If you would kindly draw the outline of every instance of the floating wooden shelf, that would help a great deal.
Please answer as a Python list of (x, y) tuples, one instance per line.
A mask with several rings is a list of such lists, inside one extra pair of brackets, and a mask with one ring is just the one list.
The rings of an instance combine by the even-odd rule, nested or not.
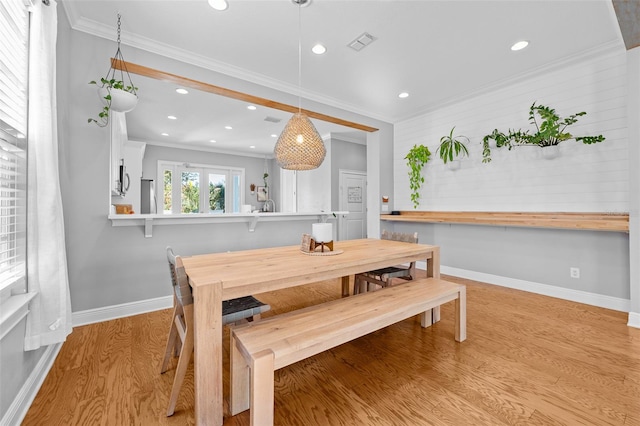
[(381, 215), (381, 220), (403, 222), (452, 223), (504, 226), (525, 227), (552, 228), (622, 232), (629, 233), (629, 213), (595, 213), (573, 212), (475, 212), (419, 211), (400, 211), (400, 215), (393, 215), (387, 214)]

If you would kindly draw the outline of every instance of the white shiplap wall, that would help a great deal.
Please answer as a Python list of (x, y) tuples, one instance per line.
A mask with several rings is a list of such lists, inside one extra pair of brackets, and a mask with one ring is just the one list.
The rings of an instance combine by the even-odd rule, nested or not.
[[(433, 156), (423, 171), (426, 181), (422, 189), (419, 210), (462, 211), (502, 211), (627, 212), (629, 208), (628, 187), (628, 152), (626, 94), (626, 57), (624, 51), (617, 51), (531, 76), (526, 79), (396, 124), (394, 131), (394, 210), (413, 210), (409, 194), (408, 169), (404, 156), (415, 143), (429, 146)], [(561, 118), (582, 111), (588, 113), (567, 129), (575, 136), (603, 134), (607, 140), (597, 145), (586, 145), (570, 140), (560, 144), (560, 156), (552, 160), (543, 159), (538, 147), (518, 147), (513, 150), (492, 149), (492, 163), (482, 164), (482, 138), (493, 130), (531, 129), (528, 119), (529, 106), (534, 102), (555, 108)], [(456, 126), (455, 134), (468, 136), (470, 156), (462, 160), (460, 170), (449, 171), (435, 153), (441, 136), (448, 135), (452, 126)]]

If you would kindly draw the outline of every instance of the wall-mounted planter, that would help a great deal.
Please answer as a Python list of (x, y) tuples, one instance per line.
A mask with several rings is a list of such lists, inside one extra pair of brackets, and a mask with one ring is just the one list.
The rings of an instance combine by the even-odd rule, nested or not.
[(553, 159), (559, 156), (560, 152), (559, 151), (559, 146), (557, 145), (552, 145), (550, 146), (545, 146), (541, 148), (542, 150), (542, 154), (543, 158), (548, 159)]
[(461, 164), (460, 160), (452, 160), (446, 163), (446, 165), (447, 169), (454, 171), (459, 169)]

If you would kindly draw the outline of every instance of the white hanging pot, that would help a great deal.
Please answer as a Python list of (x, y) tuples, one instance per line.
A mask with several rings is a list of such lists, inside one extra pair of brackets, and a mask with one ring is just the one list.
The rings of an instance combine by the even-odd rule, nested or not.
[(553, 159), (559, 156), (559, 146), (557, 145), (552, 145), (550, 146), (544, 146), (540, 149), (542, 149), (542, 154), (543, 158), (548, 159)]
[(128, 112), (135, 108), (139, 98), (134, 94), (124, 90), (111, 88), (101, 87), (98, 90), (99, 97), (105, 105), (108, 105), (108, 101), (104, 98), (109, 94), (111, 95), (110, 109), (117, 112)]
[(460, 160), (452, 160), (448, 162), (447, 161), (446, 165), (449, 170), (458, 170), (460, 167)]

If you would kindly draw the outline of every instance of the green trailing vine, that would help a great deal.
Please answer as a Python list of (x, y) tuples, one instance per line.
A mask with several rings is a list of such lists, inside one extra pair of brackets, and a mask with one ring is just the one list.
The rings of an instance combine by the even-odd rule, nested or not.
[(541, 147), (553, 146), (570, 139), (587, 144), (592, 144), (604, 141), (605, 137), (601, 135), (593, 136), (574, 136), (566, 130), (567, 127), (576, 123), (579, 117), (586, 115), (585, 111), (573, 114), (565, 118), (561, 118), (554, 109), (543, 105), (538, 105), (534, 102), (530, 107), (529, 118), (529, 122), (535, 126), (535, 133), (530, 133), (530, 131), (514, 130), (509, 129), (507, 133), (500, 132), (496, 129), (490, 134), (483, 137), (483, 163), (491, 162), (489, 141), (493, 139), (496, 143), (496, 147), (500, 148), (505, 146), (511, 149), (515, 146), (522, 145), (533, 145)]
[(430, 159), (431, 153), (427, 147), (423, 145), (414, 145), (409, 151), (405, 158), (409, 167), (409, 176), (411, 195), (411, 200), (415, 210), (419, 205), (420, 189), (425, 180), (421, 173), (424, 166)]

